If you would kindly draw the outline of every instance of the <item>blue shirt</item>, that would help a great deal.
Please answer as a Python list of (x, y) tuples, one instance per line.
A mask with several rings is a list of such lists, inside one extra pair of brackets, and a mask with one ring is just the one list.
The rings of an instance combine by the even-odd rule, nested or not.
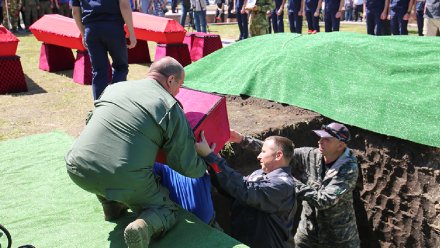
[(200, 219), (208, 225), (214, 217), (214, 209), (211, 197), (211, 184), (209, 176), (206, 173), (203, 177), (197, 178), (192, 178), (186, 177), (176, 172), (166, 165), (155, 163), (153, 171), (155, 175), (159, 176), (161, 179), (160, 181), (163, 186), (167, 188), (170, 193), (170, 199), (181, 206), (185, 209), (194, 214)]
[(339, 9), (340, 4), (340, 0), (325, 0), (325, 10), (324, 8), (325, 13), (331, 13), (335, 14)]
[(305, 11), (311, 12), (315, 12), (317, 8), (318, 0), (305, 0)]
[(366, 9), (370, 11), (378, 11), (382, 12), (384, 10), (385, 4), (385, 0), (366, 0)]
[(408, 8), (410, 0), (391, 0), (390, 7), (390, 8), (392, 11), (399, 10), (404, 10), (406, 12)]
[(283, 0), (274, 0), (275, 2), (275, 9), (277, 10), (281, 7), (282, 1)]
[(300, 11), (302, 6), (301, 5), (301, 0), (289, 0), (288, 3), (288, 12), (296, 12)]
[(120, 11), (119, 4), (119, 0), (70, 0), (71, 5), (75, 7), (82, 7), (82, 23), (85, 25), (89, 23), (96, 22), (120, 22), (124, 23), (122, 15)]
[(425, 5), (425, 1), (417, 1), (416, 4), (416, 11), (424, 11)]
[(238, 11), (241, 11), (242, 8), (244, 3), (244, 0), (236, 0), (236, 10), (238, 14)]

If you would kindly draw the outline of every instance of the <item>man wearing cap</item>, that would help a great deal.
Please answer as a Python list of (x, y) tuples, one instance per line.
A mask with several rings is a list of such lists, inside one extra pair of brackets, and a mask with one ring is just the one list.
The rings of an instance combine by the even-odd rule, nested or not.
[[(358, 177), (358, 170), (357, 159), (347, 147), (347, 143), (351, 137), (349, 131), (345, 125), (338, 123), (332, 123), (322, 127), (322, 130), (313, 130), (320, 138), (318, 144), (320, 148), (305, 147), (295, 149), (292, 162), (294, 170), (302, 172), (295, 178), (297, 198), (302, 201), (302, 208), (301, 219), (295, 237), (295, 247), (360, 247), (360, 243), (353, 204), (353, 193)], [(231, 130), (231, 141), (240, 143), (250, 149), (257, 150), (261, 145), (261, 141), (243, 135)]]

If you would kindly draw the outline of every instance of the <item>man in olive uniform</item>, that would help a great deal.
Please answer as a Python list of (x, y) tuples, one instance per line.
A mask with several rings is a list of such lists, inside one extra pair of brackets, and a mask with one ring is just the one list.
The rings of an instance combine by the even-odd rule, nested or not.
[(158, 183), (159, 179), (153, 174), (153, 168), (158, 151), (162, 149), (166, 155), (166, 161), (169, 166), (182, 175), (194, 178), (202, 177), (207, 169), (205, 162), (197, 155), (195, 147), (195, 137), (179, 103), (175, 98), (184, 79), (185, 74), (182, 66), (174, 59), (170, 57), (165, 57), (152, 64), (146, 79), (126, 82), (107, 86), (101, 97), (95, 101), (95, 108), (89, 118), (86, 126), (65, 157), (67, 170), (73, 182), (85, 190), (96, 195), (103, 206), (105, 220), (113, 220), (119, 218), (128, 207), (137, 214), (138, 218), (126, 227), (124, 233), (125, 242), (129, 248), (147, 248), (151, 238), (165, 234), (176, 222), (177, 205), (170, 200), (168, 191)]
[(26, 30), (28, 30), (31, 25), (38, 19), (38, 12), (39, 4), (39, 0), (22, 0), (23, 2), (24, 18)]
[[(17, 31), (19, 20), (19, 13), (22, 6), (22, 1), (20, 0), (8, 0), (7, 2), (8, 6), (4, 6), (4, 8), (8, 7), (8, 11), (11, 24), (11, 32), (16, 33)], [(4, 26), (7, 27), (8, 27), (8, 25), (7, 16), (4, 21)]]
[(269, 23), (267, 17), (271, 15), (271, 10), (275, 8), (275, 4), (274, 0), (255, 0), (255, 5), (252, 7), (248, 6), (244, 9), (250, 11), (249, 30), (250, 36), (252, 37), (260, 35), (269, 34)]

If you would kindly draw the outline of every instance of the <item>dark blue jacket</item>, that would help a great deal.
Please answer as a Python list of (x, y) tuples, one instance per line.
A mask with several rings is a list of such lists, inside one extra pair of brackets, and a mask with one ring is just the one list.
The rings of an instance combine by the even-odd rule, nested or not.
[(301, 0), (289, 0), (288, 3), (288, 12), (296, 12), (301, 11), (302, 7), (301, 4)]
[(382, 12), (384, 10), (385, 4), (385, 0), (366, 0), (366, 9), (369, 11), (375, 11)]
[(324, 12), (326, 13), (330, 13), (335, 14), (339, 9), (340, 4), (340, 0), (324, 0), (325, 4)]
[(119, 22), (124, 23), (124, 21), (120, 9), (118, 0), (70, 0), (71, 6), (80, 7), (82, 8), (82, 24), (86, 25), (93, 22)]
[(305, 11), (310, 12), (315, 12), (317, 8), (318, 2), (318, 0), (305, 0)]
[(286, 247), (292, 247), (288, 240), (292, 237), (293, 220), (296, 209), (296, 200), (294, 179), (291, 175), (291, 167), (278, 168), (269, 173), (264, 173), (262, 169), (254, 171), (251, 175), (244, 177), (228, 166), (225, 160), (212, 153), (204, 159), (208, 164), (216, 163), (222, 172), (214, 173), (220, 187), (225, 191), (234, 199), (231, 211), (231, 232), (233, 237), (247, 245), (253, 248), (259, 248), (276, 247), (281, 248)]

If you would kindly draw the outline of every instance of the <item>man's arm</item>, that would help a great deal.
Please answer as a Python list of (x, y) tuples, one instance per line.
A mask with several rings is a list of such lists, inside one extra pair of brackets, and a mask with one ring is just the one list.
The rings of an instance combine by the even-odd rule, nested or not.
[(197, 178), (203, 176), (207, 168), (207, 166), (203, 159), (197, 155), (195, 147), (195, 138), (192, 130), (183, 112), (177, 103), (176, 103), (165, 118), (169, 123), (167, 123), (167, 127), (164, 133), (165, 142), (162, 148), (164, 149), (166, 156), (166, 164), (181, 174), (188, 177)]
[(322, 5), (322, 0), (319, 0), (317, 6), (316, 10), (314, 14), (315, 17), (318, 17), (319, 16)]
[(136, 46), (137, 41), (134, 33), (134, 29), (132, 17), (132, 12), (129, 0), (119, 0), (119, 5), (121, 13), (128, 30), (130, 43), (126, 46), (130, 49)]
[(340, 0), (340, 4), (337, 12), (335, 17), (337, 18), (341, 18), (342, 14), (342, 10), (344, 6), (345, 1), (344, 0)]
[(243, 148), (251, 151), (256, 153), (260, 153), (263, 143), (261, 140), (248, 136), (243, 135), (240, 133), (234, 130), (230, 130), (230, 137), (229, 141), (231, 142), (240, 144)]
[(412, 9), (414, 4), (414, 0), (410, 0), (409, 2), (408, 9), (407, 8), (406, 13), (403, 18), (405, 20), (409, 20), (411, 12)]
[(321, 210), (329, 208), (335, 205), (347, 194), (352, 194), (353, 189), (355, 188), (358, 176), (358, 168), (356, 163), (352, 161), (347, 161), (340, 169), (334, 177), (324, 180), (323, 185), (318, 189), (309, 186), (296, 179), (295, 178), (296, 189), (297, 195), (299, 199), (303, 199), (313, 206)]
[(72, 9), (72, 14), (73, 18), (75, 21), (76, 25), (78, 28), (81, 34), (83, 44), (86, 49), (87, 47), (87, 45), (84, 38), (84, 25), (82, 24), (81, 15), (81, 7), (79, 6), (74, 6), (73, 4)]
[(248, 180), (239, 173), (229, 167), (225, 159), (218, 156), (211, 152), (207, 157), (203, 157), (208, 164), (216, 164), (220, 170), (214, 174), (215, 175), (222, 189), (224, 189), (227, 193), (240, 202), (252, 207), (268, 213), (274, 213), (286, 209), (290, 209), (294, 206), (296, 199), (294, 189), (294, 182), (292, 177), (280, 178), (268, 178), (267, 176), (257, 175), (258, 179), (254, 180)]
[(305, 0), (301, 0), (301, 6), (298, 12), (298, 16), (303, 16), (305, 12)]
[(384, 8), (382, 13), (381, 14), (381, 20), (386, 20), (387, 18), (388, 11), (388, 7), (386, 6), (389, 6), (389, 0), (385, 0)]
[(280, 7), (277, 12), (277, 14), (278, 16), (282, 14), (285, 6), (286, 0), (283, 0)]

